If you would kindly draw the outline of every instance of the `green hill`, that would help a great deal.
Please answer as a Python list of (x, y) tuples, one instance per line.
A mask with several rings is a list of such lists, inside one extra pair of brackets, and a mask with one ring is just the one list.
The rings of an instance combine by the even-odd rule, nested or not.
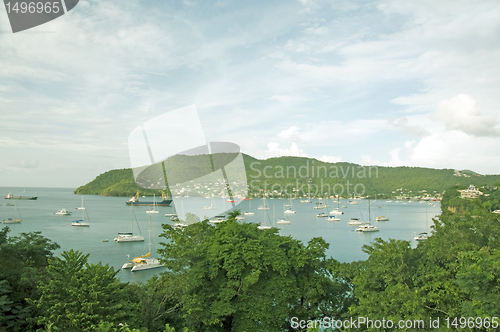
[[(481, 175), (469, 170), (458, 172), (452, 169), (437, 169), (418, 167), (363, 166), (347, 162), (327, 163), (310, 158), (298, 157), (282, 157), (260, 160), (247, 155), (243, 155), (250, 195), (259, 196), (263, 194), (277, 196), (282, 195), (304, 197), (310, 192), (311, 196), (340, 195), (346, 197), (354, 195), (385, 197), (416, 197), (426, 195), (434, 196), (453, 186), (466, 186), (473, 184), (477, 186), (490, 185), (500, 182), (500, 175)], [(166, 161), (165, 165), (170, 183), (196, 182), (197, 177), (212, 173), (212, 166), (216, 169), (232, 160), (236, 154), (216, 154), (211, 159), (208, 155), (188, 156), (177, 156)], [(138, 188), (131, 169), (110, 170), (100, 175), (89, 183), (76, 189), (74, 194), (96, 194), (110, 196), (132, 196), (139, 190), (144, 195), (160, 194), (159, 190)], [(149, 174), (137, 179), (143, 187), (152, 187), (154, 182), (149, 179), (163, 179), (163, 170), (160, 166), (141, 174)], [(226, 175), (231, 179), (236, 175), (230, 172)], [(157, 173), (157, 177), (150, 176)], [(189, 194), (198, 194), (194, 191)]]

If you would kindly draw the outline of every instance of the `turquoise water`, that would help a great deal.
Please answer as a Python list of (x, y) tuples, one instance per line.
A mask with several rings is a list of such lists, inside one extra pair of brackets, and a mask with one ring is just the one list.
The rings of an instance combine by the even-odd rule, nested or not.
[[(12, 188), (0, 187), (0, 193), (4, 196), (11, 192), (15, 195), (38, 196), (37, 201), (15, 200), (22, 219), (22, 223), (5, 225), (11, 229), (10, 235), (16, 235), (22, 232), (41, 231), (42, 235), (61, 245), (56, 255), (65, 250), (74, 249), (90, 254), (88, 262), (108, 264), (118, 269), (131, 258), (148, 253), (148, 221), (147, 206), (133, 207), (141, 231), (146, 240), (144, 242), (118, 243), (113, 241), (118, 232), (131, 231), (131, 207), (125, 205), (126, 197), (108, 197), (89, 195), (83, 195), (88, 216), (90, 221), (90, 227), (72, 227), (70, 222), (82, 218), (82, 211), (74, 208), (81, 206), (82, 195), (73, 195), (73, 189), (63, 188)], [(380, 232), (368, 233), (354, 232), (355, 226), (346, 225), (351, 217), (360, 217), (364, 220), (368, 220), (368, 201), (362, 199), (356, 204), (351, 204), (346, 200), (340, 200), (340, 206), (345, 205), (344, 214), (340, 216), (341, 221), (331, 222), (315, 216), (321, 212), (327, 212), (338, 205), (329, 200), (330, 207), (325, 210), (312, 209), (316, 200), (311, 203), (302, 203), (294, 199), (293, 204), (297, 213), (286, 215), (292, 223), (279, 225), (281, 235), (290, 235), (305, 243), (314, 237), (323, 237), (330, 245), (327, 254), (340, 261), (347, 262), (366, 259), (367, 255), (361, 250), (363, 244), (368, 244), (378, 236), (386, 240), (390, 238), (413, 241), (414, 234), (426, 231), (430, 232), (433, 217), (441, 213), (439, 202), (432, 206), (428, 202), (422, 203), (416, 202), (404, 204), (400, 202), (371, 201), (372, 220), (379, 215), (389, 216), (390, 221), (372, 223), (380, 228)], [(249, 203), (256, 215), (246, 216), (244, 222), (263, 223), (271, 226), (274, 220), (283, 217), (283, 205), (289, 201), (268, 198), (269, 211), (260, 211), (256, 208), (263, 203), (259, 198), (252, 201), (244, 201), (236, 207), (244, 211), (249, 210)], [(158, 237), (162, 230), (161, 223), (174, 223), (164, 213), (175, 213), (175, 207), (158, 207), (160, 214), (150, 214), (154, 234), (159, 244), (164, 239)], [(164, 268), (132, 273), (128, 270), (121, 270), (117, 276), (123, 281), (145, 281), (155, 274), (161, 273)], [(12, 200), (2, 199), (0, 207), (0, 219), (13, 217), (14, 207), (4, 205)], [(69, 216), (54, 215), (54, 213), (64, 207), (73, 213)], [(206, 201), (206, 205), (210, 205), (212, 200), (203, 198), (185, 198), (185, 199)], [(134, 234), (138, 234), (137, 226), (134, 220)], [(156, 245), (152, 239), (152, 253)], [(108, 242), (101, 241), (108, 238)]]

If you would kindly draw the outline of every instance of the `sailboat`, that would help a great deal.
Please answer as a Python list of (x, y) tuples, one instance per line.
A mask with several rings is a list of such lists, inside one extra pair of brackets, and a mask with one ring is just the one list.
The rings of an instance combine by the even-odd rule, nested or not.
[[(131, 261), (136, 265), (132, 267), (131, 271), (133, 272), (151, 269), (163, 267), (159, 260), (155, 258), (151, 258), (151, 239), (152, 225), (150, 215), (149, 218), (149, 226), (150, 228), (148, 234), (149, 232), (149, 250), (147, 254), (140, 257), (136, 257)], [(155, 245), (156, 243), (156, 237), (155, 239)]]
[(343, 211), (340, 211), (339, 202), (339, 200), (337, 196), (338, 203), (338, 207), (330, 212), (330, 213), (325, 220), (328, 221), (340, 221), (341, 219), (335, 215), (339, 215), (343, 214)]
[(251, 211), (251, 200), (249, 200), (249, 211), (245, 211), (244, 214), (245, 215), (254, 215), (254, 213), (255, 212)]
[(286, 214), (295, 214), (296, 212), (293, 208), (292, 200), (290, 196), (290, 202), (289, 207), (290, 207), (289, 209), (285, 209), (284, 212)]
[(82, 198), (82, 202), (81, 206), (76, 208), (76, 209), (80, 210), (84, 210), (85, 209), (83, 195)]
[(272, 227), (273, 226), (269, 226), (265, 225), (268, 218), (267, 217), (267, 210), (269, 210), (269, 208), (265, 209), (264, 221), (257, 227), (258, 229), (263, 230), (271, 229)]
[[(5, 218), (3, 221), (4, 224), (8, 224), (21, 223), (22, 220), (19, 212), (15, 203), (15, 201), (12, 202), (14, 202), (13, 207), (14, 205), (14, 211), (13, 218)], [(17, 215), (19, 215), (19, 218), (17, 218)]]
[[(430, 237), (429, 236), (427, 232), (422, 232), (417, 235), (414, 236), (414, 239), (417, 241), (421, 241), (426, 240)], [(427, 207), (426, 210), (426, 230), (428, 227), (428, 222)]]
[(337, 196), (337, 200), (338, 206), (334, 210), (330, 211), (330, 215), (339, 215), (344, 214), (344, 212), (340, 210), (339, 196), (338, 198)]
[(208, 210), (212, 210), (216, 208), (215, 205), (214, 197), (212, 193), (211, 201), (211, 205), (209, 206), (205, 206), (204, 209)]
[(358, 227), (355, 231), (358, 232), (375, 232), (379, 231), (379, 228), (371, 225), (371, 216), (370, 201), (368, 202), (369, 212), (369, 221), (365, 224)]
[(141, 235), (134, 235), (133, 232), (133, 228), (134, 218), (136, 222), (140, 233), (140, 227), (139, 229), (138, 223), (133, 210), (133, 205), (131, 205), (131, 232), (119, 232), (117, 237), (113, 241), (120, 242), (137, 242), (144, 241), (144, 238), (141, 233)]
[(153, 208), (152, 210), (150, 209), (147, 210), (146, 213), (150, 213), (151, 215), (151, 213), (158, 214), (159, 212), (156, 208), (155, 194), (154, 193), (153, 202)]
[(285, 208), (285, 204), (284, 207), (284, 218), (282, 218), (278, 219), (276, 223), (279, 224), (290, 224), (290, 220), (288, 219), (286, 219), (287, 210)]
[(264, 196), (263, 200), (263, 204), (257, 208), (259, 209), (257, 210), (269, 210), (269, 208), (266, 203), (266, 199)]
[(85, 214), (86, 210), (84, 206), (83, 197), (82, 198), (82, 206), (79, 208), (77, 208), (82, 210), (82, 218), (79, 220), (73, 221), (71, 225), (71, 226), (88, 227), (90, 226), (89, 218), (87, 213), (87, 222), (85, 222)]

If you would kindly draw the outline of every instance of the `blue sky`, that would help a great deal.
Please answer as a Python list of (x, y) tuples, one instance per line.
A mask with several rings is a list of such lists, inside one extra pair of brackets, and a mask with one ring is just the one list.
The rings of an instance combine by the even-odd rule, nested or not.
[(347, 161), (365, 165), (416, 166), (473, 170), (485, 174), (500, 174), (500, 93), (500, 3), (496, 1), (331, 1), (311, 0), (289, 1), (88, 1), (82, 1), (69, 13), (53, 21), (12, 35), (5, 10), (0, 9), (0, 186), (41, 186), (78, 187), (110, 169), (130, 167), (127, 143), (130, 132), (142, 123), (171, 110), (195, 104), (208, 141), (233, 141), (246, 153), (259, 158), (287, 155), (306, 156), (328, 161)]

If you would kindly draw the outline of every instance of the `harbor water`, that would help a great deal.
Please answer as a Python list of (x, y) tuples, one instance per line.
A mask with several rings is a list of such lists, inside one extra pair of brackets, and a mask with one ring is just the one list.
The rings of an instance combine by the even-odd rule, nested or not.
[[(43, 236), (59, 244), (61, 248), (54, 253), (58, 255), (64, 250), (79, 250), (89, 255), (89, 262), (107, 264), (118, 269), (129, 260), (147, 253), (149, 249), (149, 233), (151, 236), (152, 257), (157, 257), (154, 249), (166, 240), (160, 237), (163, 223), (174, 224), (165, 214), (175, 212), (175, 207), (157, 207), (159, 214), (146, 214), (147, 206), (126, 207), (125, 201), (129, 198), (121, 197), (107, 197), (95, 195), (73, 195), (73, 189), (65, 188), (18, 188), (0, 187), (0, 192), (5, 196), (10, 192), (14, 195), (38, 196), (38, 200), (15, 200), (17, 210), (23, 222), (17, 224), (2, 224), (11, 228), (10, 237), (23, 232), (40, 231)], [(299, 200), (291, 200), (295, 213), (284, 215), (284, 204), (290, 204), (289, 200), (267, 199), (266, 204), (270, 210), (264, 211), (256, 209), (263, 203), (261, 199), (244, 200), (235, 207), (243, 212), (251, 210), (255, 215), (243, 215), (246, 219), (239, 221), (278, 227), (280, 235), (291, 236), (305, 243), (315, 237), (323, 237), (330, 245), (327, 254), (340, 262), (347, 262), (366, 259), (367, 255), (362, 250), (362, 246), (371, 242), (378, 237), (387, 240), (391, 238), (411, 241), (415, 247), (414, 235), (424, 231), (430, 233), (433, 218), (441, 213), (439, 202), (403, 201), (387, 202), (383, 200), (369, 201), (340, 199), (340, 208), (345, 213), (339, 216), (341, 221), (328, 221), (316, 215), (322, 212), (327, 213), (337, 207), (337, 202), (330, 199), (326, 203), (330, 206), (324, 209), (313, 209), (318, 200), (308, 203), (303, 203)], [(162, 272), (164, 268), (135, 272), (128, 270), (122, 270), (116, 275), (121, 281), (144, 282), (152, 276)], [(372, 220), (372, 225), (379, 227), (380, 232), (362, 233), (354, 231), (356, 227), (346, 224), (352, 218), (360, 218), (364, 221)], [(133, 223), (134, 235), (141, 234), (145, 238), (144, 242), (118, 243), (113, 240), (119, 232), (130, 232)], [(14, 217), (14, 207), (6, 204), (14, 200), (2, 199), (0, 203), (0, 220)], [(81, 218), (84, 212), (90, 223), (90, 227), (72, 227), (70, 223)], [(200, 204), (211, 205), (211, 199), (191, 197), (185, 200), (200, 200)], [(285, 217), (290, 220), (290, 224), (276, 224), (276, 220)], [(64, 208), (71, 212), (71, 215), (58, 215), (54, 213)], [(376, 222), (375, 218), (382, 215), (389, 217), (389, 221)], [(86, 210), (75, 209), (81, 206), (83, 196)], [(151, 218), (152, 232), (150, 233), (149, 218)], [(368, 212), (369, 208), (370, 203), (371, 216)]]

